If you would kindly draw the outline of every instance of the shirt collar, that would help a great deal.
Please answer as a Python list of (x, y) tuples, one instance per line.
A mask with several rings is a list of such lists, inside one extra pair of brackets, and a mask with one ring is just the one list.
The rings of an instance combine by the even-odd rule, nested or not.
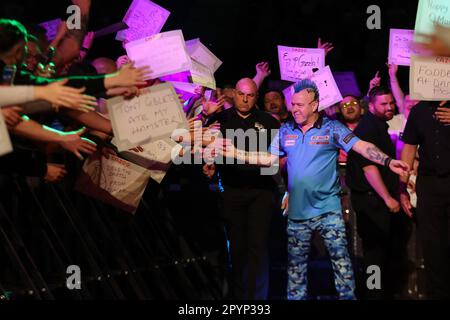
[(232, 111), (232, 113), (231, 113), (233, 117), (237, 117), (243, 119), (248, 119), (253, 117), (257, 114), (258, 110), (256, 104), (250, 111), (248, 117), (244, 118), (239, 115), (235, 107), (236, 106), (233, 106)]
[(369, 116), (370, 121), (374, 121), (376, 124), (384, 128), (388, 128), (389, 126), (385, 120), (380, 118), (376, 116), (372, 113), (369, 110), (367, 113), (368, 118)]
[[(314, 124), (312, 128), (321, 129), (324, 123), (324, 116), (323, 116), (319, 114), (319, 117)], [(295, 120), (291, 120), (293, 130), (298, 129), (301, 131), (301, 129), (298, 124)]]

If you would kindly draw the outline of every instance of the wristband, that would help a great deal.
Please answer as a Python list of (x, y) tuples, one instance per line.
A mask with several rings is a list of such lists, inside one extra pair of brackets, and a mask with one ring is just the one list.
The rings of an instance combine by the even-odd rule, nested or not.
[(387, 157), (384, 162), (384, 166), (389, 167), (391, 162), (393, 159), (394, 158), (388, 157)]

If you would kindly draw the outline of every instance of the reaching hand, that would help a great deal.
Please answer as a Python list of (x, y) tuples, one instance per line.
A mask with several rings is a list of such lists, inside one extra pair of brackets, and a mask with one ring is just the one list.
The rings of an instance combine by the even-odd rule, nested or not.
[(264, 78), (268, 77), (271, 73), (270, 67), (268, 62), (261, 62), (256, 65), (256, 69), (257, 75), (262, 76), (260, 77)]
[(45, 181), (53, 183), (61, 180), (67, 175), (67, 171), (66, 171), (64, 166), (65, 165), (48, 163), (47, 166), (47, 172), (44, 178)]
[(75, 154), (80, 160), (84, 159), (80, 152), (85, 153), (89, 155), (93, 154), (96, 150), (96, 144), (92, 141), (88, 139), (80, 137), (85, 132), (85, 128), (80, 130), (75, 132), (76, 133), (69, 134), (62, 136), (62, 140), (60, 143), (61, 147)]
[(390, 170), (400, 176), (406, 177), (410, 175), (410, 170), (411, 170), (410, 166), (406, 163), (400, 160), (396, 160), (394, 159), (390, 162), (389, 166)]
[(123, 66), (127, 64), (131, 63), (131, 61), (127, 55), (122, 55), (124, 56), (121, 56), (117, 59), (116, 64), (117, 68), (119, 69)]
[(203, 98), (202, 104), (204, 113), (205, 113), (209, 116), (215, 113), (221, 108), (222, 108), (225, 103), (225, 95), (224, 97), (223, 95), (219, 97), (217, 101), (207, 101), (204, 99)]
[(139, 93), (139, 88), (135, 86), (130, 86), (132, 87), (118, 87), (110, 89), (106, 92), (108, 96), (122, 96), (127, 99), (131, 99), (137, 96), (139, 96), (140, 92)]
[(116, 87), (125, 87), (140, 86), (144, 86), (148, 83), (144, 80), (151, 72), (148, 66), (137, 68), (134, 67), (134, 63), (130, 63), (125, 65), (120, 69), (116, 75), (115, 84)]
[(432, 56), (450, 56), (450, 48), (442, 39), (438, 37), (434, 34), (430, 35), (422, 34), (419, 33), (418, 36), (425, 38), (425, 42), (421, 43), (413, 43), (412, 48), (421, 51), (421, 55)]
[(23, 119), (22, 118), (20, 114), (23, 110), (22, 108), (17, 106), (12, 106), (14, 107), (8, 107), (0, 109), (5, 120), (5, 122), (8, 127), (8, 128), (12, 128), (19, 124)]
[(43, 99), (57, 106), (62, 106), (67, 108), (85, 112), (95, 111), (97, 104), (95, 97), (90, 96), (82, 94), (85, 90), (85, 88), (78, 89), (65, 86), (69, 79), (64, 80), (52, 83), (46, 86), (38, 87), (40, 86), (35, 87), (35, 95), (37, 99)]
[(329, 42), (326, 42), (322, 44), (321, 39), (319, 36), (318, 41), (317, 48), (322, 49), (324, 49), (325, 53), (325, 56), (334, 49), (333, 44)]

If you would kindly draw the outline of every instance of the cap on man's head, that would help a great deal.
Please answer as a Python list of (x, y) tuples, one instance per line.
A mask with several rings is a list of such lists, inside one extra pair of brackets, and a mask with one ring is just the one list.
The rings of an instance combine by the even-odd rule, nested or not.
[(294, 85), (294, 94), (299, 92), (303, 90), (307, 90), (308, 93), (314, 93), (314, 100), (317, 101), (319, 100), (319, 91), (316, 85), (312, 80), (308, 79), (304, 79), (299, 81)]

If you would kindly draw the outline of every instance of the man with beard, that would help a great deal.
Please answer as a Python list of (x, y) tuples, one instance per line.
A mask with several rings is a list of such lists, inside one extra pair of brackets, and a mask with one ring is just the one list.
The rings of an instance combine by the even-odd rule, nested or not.
[(264, 98), (264, 107), (265, 111), (270, 113), (282, 123), (282, 124), (292, 119), (291, 114), (287, 110), (283, 93), (276, 90), (272, 90), (265, 93)]
[[(367, 291), (365, 297), (371, 299), (380, 299), (391, 298), (390, 294), (398, 293), (406, 275), (403, 264), (406, 252), (405, 230), (408, 224), (406, 215), (399, 214), (401, 209), (398, 196), (399, 184), (396, 175), (385, 167), (374, 164), (354, 152), (350, 152), (348, 156), (346, 181), (351, 190), (351, 198), (353, 207), (357, 215), (357, 222), (358, 232), (362, 241), (365, 267), (378, 266), (381, 270), (381, 289)], [(354, 132), (360, 139), (370, 142), (377, 146), (390, 157), (395, 158), (395, 147), (389, 136), (387, 122), (394, 117), (395, 104), (393, 96), (389, 89), (381, 87), (375, 87), (370, 91), (369, 100), (369, 111), (360, 121)], [(394, 265), (401, 270), (393, 270)]]
[[(352, 95), (348, 95), (343, 98), (339, 105), (339, 112), (340, 110), (339, 120), (352, 131), (356, 128), (363, 114), (363, 109), (358, 99)], [(347, 154), (344, 150), (340, 150), (339, 163), (347, 163)]]

